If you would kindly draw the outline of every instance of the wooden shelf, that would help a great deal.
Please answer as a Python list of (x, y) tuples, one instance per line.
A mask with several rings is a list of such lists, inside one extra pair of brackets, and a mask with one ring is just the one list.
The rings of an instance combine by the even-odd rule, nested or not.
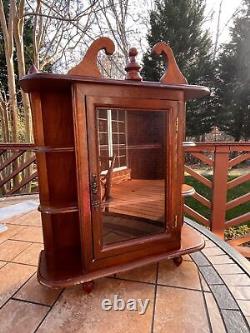
[(54, 288), (61, 288), (62, 286), (67, 287), (79, 283), (82, 277), (83, 273), (81, 256), (81, 252), (80, 248), (65, 248), (65, 250), (60, 251), (60, 253), (54, 255), (54, 259), (50, 257), (45, 255), (45, 250), (41, 251), (39, 261), (39, 266), (37, 274), (38, 280), (41, 284)]
[(172, 259), (179, 256), (197, 251), (203, 248), (205, 244), (203, 237), (196, 231), (188, 225), (184, 224), (182, 229), (181, 246), (178, 250), (166, 253), (146, 257), (132, 262), (99, 270), (92, 272), (84, 273), (82, 268), (81, 253), (79, 249), (70, 249), (66, 248), (65, 250), (60, 252), (60, 255), (56, 256), (57, 260), (49, 262), (46, 257), (44, 251), (41, 251), (38, 270), (38, 279), (41, 284), (53, 288), (63, 288), (93, 280), (104, 276), (108, 276), (116, 273), (126, 271), (155, 262), (167, 259)]
[(73, 204), (69, 205), (61, 206), (51, 206), (39, 205), (38, 210), (39, 211), (42, 213), (47, 214), (60, 214), (69, 213), (78, 212), (78, 208), (77, 205)]
[(196, 145), (196, 143), (191, 141), (189, 142), (183, 142), (183, 147), (195, 147)]
[(35, 152), (38, 153), (44, 153), (49, 152), (53, 153), (56, 152), (54, 153), (60, 152), (58, 153), (62, 152), (64, 153), (67, 152), (74, 152), (75, 150), (76, 149), (72, 146), (68, 147), (58, 147), (42, 146), (36, 146), (34, 149)]

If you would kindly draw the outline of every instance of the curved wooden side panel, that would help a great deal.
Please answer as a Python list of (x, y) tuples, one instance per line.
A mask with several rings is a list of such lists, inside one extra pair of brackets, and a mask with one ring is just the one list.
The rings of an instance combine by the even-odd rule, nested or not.
[(100, 78), (102, 77), (100, 72), (97, 66), (97, 56), (99, 51), (103, 49), (105, 50), (106, 55), (111, 55), (113, 54), (115, 50), (115, 46), (112, 40), (106, 37), (101, 37), (94, 41), (89, 48), (86, 53), (82, 61), (77, 65), (70, 70), (69, 70), (68, 74), (71, 75), (86, 76)]
[(164, 42), (159, 42), (153, 46), (152, 52), (158, 55), (159, 55), (163, 54), (165, 57), (168, 63), (167, 65), (167, 69), (163, 75), (160, 80), (160, 82), (167, 84), (171, 83), (180, 84), (187, 84), (187, 80), (186, 79), (181, 72), (176, 62), (172, 49)]

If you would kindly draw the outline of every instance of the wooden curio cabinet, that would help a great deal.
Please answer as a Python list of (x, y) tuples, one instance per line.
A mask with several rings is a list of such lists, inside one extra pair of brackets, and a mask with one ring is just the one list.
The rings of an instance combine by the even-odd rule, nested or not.
[(130, 61), (126, 68), (126, 80), (115, 80), (102, 78), (96, 64), (97, 53), (101, 49), (105, 49), (107, 54), (112, 54), (114, 50), (113, 42), (107, 38), (100, 38), (92, 44), (81, 63), (74, 68), (66, 75), (57, 75), (33, 71), (21, 80), (21, 85), (24, 91), (30, 93), (39, 180), (40, 204), (39, 208), (42, 218), (44, 247), (39, 259), (38, 280), (49, 287), (65, 287), (79, 283), (86, 285), (94, 279), (168, 258), (174, 258), (177, 264), (181, 263), (181, 255), (203, 248), (203, 241), (194, 230), (183, 224), (183, 191), (192, 193), (192, 189), (183, 188), (184, 159), (183, 146), (185, 135), (185, 104), (187, 100), (207, 95), (209, 91), (206, 87), (188, 85), (178, 68), (171, 50), (164, 42), (156, 44), (153, 51), (159, 54), (163, 53), (168, 61), (168, 69), (159, 83), (142, 81), (139, 72), (139, 67), (135, 61), (136, 49), (130, 49)]

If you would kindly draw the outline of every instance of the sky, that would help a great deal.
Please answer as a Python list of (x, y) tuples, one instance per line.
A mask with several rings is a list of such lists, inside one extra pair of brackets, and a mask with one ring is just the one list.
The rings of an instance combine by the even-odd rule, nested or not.
[(236, 10), (240, 7), (241, 1), (242, 0), (207, 0), (206, 16), (211, 17), (206, 23), (211, 32), (213, 40), (215, 43), (219, 9), (221, 1), (222, 1), (221, 9), (220, 26), (219, 41), (218, 39), (219, 44), (222, 43), (228, 42), (230, 37), (229, 33), (229, 29), (232, 25), (233, 21), (232, 16)]
[[(236, 10), (240, 8), (242, 0), (206, 0), (206, 6), (205, 13), (206, 21), (203, 27), (209, 30), (212, 38), (213, 44), (215, 44), (218, 19), (220, 4), (221, 2), (221, 10), (219, 31), (218, 40), (218, 45), (217, 52), (221, 44), (226, 43), (230, 41), (230, 28), (233, 24), (233, 19), (232, 17)], [(141, 60), (140, 54), (142, 54), (148, 46), (146, 39), (146, 36), (149, 25), (147, 24), (142, 30), (140, 25), (139, 30), (135, 32), (136, 38), (131, 40), (131, 45), (136, 46), (140, 51), (137, 59)], [(144, 6), (135, 6), (134, 11), (134, 16), (139, 9), (140, 15), (145, 18), (145, 21), (148, 21), (148, 11), (154, 7), (155, 0), (139, 0), (144, 3)], [(140, 46), (138, 43), (138, 36), (140, 36)], [(137, 26), (132, 21), (132, 23), (133, 28)], [(138, 0), (135, 0), (135, 3), (138, 3)]]

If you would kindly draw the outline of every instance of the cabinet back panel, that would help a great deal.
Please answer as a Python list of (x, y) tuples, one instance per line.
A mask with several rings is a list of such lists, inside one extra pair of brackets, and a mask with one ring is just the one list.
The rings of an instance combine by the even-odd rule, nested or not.
[(70, 91), (61, 91), (63, 92), (56, 91), (44, 92), (44, 90), (41, 94), (41, 100), (43, 116), (43, 125), (45, 130), (44, 133), (45, 145), (52, 146), (74, 146), (73, 121), (72, 112), (71, 95)]
[(44, 244), (45, 248), (50, 254), (55, 253), (63, 249), (69, 248), (80, 247), (80, 234), (78, 218), (78, 212), (72, 212), (74, 213), (54, 214), (48, 214), (42, 213), (43, 230), (46, 232), (46, 236)]
[(77, 199), (77, 191), (76, 170), (76, 165), (74, 152), (68, 152), (64, 153), (47, 153), (46, 158), (48, 174), (49, 185), (50, 201), (50, 205), (55, 206), (68, 206), (72, 204), (76, 205)]

